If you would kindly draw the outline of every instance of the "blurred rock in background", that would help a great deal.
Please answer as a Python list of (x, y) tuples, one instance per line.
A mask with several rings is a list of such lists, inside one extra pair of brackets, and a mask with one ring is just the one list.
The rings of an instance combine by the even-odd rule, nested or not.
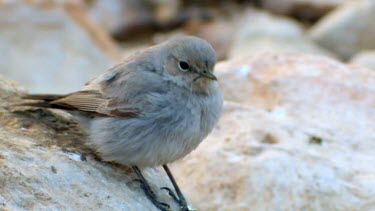
[(212, 18), (212, 14), (207, 9), (198, 7), (188, 7), (182, 8), (184, 2), (173, 0), (155, 0), (151, 1), (145, 0), (115, 0), (105, 1), (95, 0), (89, 6), (90, 14), (94, 21), (110, 32), (116, 40), (124, 41), (150, 37), (153, 33), (160, 31), (166, 31), (180, 27), (192, 20), (200, 20), (204, 21)]
[(343, 59), (347, 60), (356, 53), (363, 50), (375, 49), (375, 1), (371, 0), (360, 0), (356, 1), (349, 1), (339, 7), (322, 19), (314, 26), (309, 30), (310, 37), (320, 45), (335, 53)]
[[(0, 72), (6, 79), (0, 78), (0, 163), (0, 184), (7, 184), (0, 188), (0, 209), (71, 209), (150, 210), (154, 208), (138, 188), (133, 187), (131, 170), (98, 160), (93, 152), (79, 146), (85, 139), (84, 134), (65, 112), (53, 110), (24, 111), (20, 113), (12, 113), (12, 103), (17, 103), (24, 90), (34, 93), (66, 93), (78, 90), (83, 84), (134, 52), (181, 34), (199, 36), (211, 43), (216, 51), (219, 62), (215, 69), (225, 101), (223, 117), (213, 133), (189, 156), (173, 165), (176, 177), (188, 199), (198, 210), (375, 210), (374, 152), (375, 148), (375, 74), (375, 0), (201, 0), (23, 0), (17, 1), (0, 1)], [(155, 186), (169, 185), (157, 169), (148, 169), (145, 174)], [(87, 161), (78, 160), (76, 155), (87, 155)], [(169, 200), (166, 192), (160, 192), (162, 199)], [(87, 180), (71, 180), (83, 177)]]
[(115, 46), (107, 35), (101, 36), (100, 28), (94, 28), (89, 25), (85, 28), (82, 24), (89, 22), (85, 13), (78, 13), (75, 11), (79, 5), (51, 4), (42, 5), (19, 3), (7, 3), (0, 6), (0, 26), (1, 30), (0, 39), (0, 74), (10, 79), (18, 81), (20, 85), (26, 87), (31, 93), (68, 93), (78, 89), (91, 78), (99, 74), (113, 65), (117, 49), (107, 50)]
[(263, 8), (277, 14), (286, 15), (305, 21), (312, 22), (317, 20), (341, 4), (349, 0), (260, 0), (260, 3)]
[(242, 17), (238, 21), (236, 30), (233, 30), (234, 36), (234, 42), (230, 49), (229, 58), (238, 57), (250, 55), (259, 52), (275, 51), (282, 52), (300, 52), (320, 54), (330, 56), (334, 55), (315, 44), (304, 35), (303, 27), (299, 25), (296, 21), (287, 18), (275, 16), (253, 10), (249, 10), (244, 13)]
[(155, 20), (152, 13), (151, 2), (142, 0), (113, 0), (105, 1), (97, 0), (91, 2), (88, 6), (89, 12), (92, 19), (96, 23), (104, 29), (114, 36), (119, 39), (125, 39), (128, 35), (130, 40), (134, 36), (138, 38), (139, 35), (144, 36), (153, 32), (154, 22)]

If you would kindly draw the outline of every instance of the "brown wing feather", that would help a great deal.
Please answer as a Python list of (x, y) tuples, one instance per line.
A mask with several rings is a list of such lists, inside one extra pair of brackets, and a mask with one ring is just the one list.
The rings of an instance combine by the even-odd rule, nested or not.
[(56, 100), (49, 102), (54, 105), (64, 106), (68, 108), (86, 112), (95, 113), (108, 116), (115, 117), (134, 117), (138, 115), (137, 109), (133, 109), (126, 107), (126, 103), (124, 102), (121, 103), (123, 105), (120, 107), (118, 106), (120, 103), (114, 103), (117, 101), (105, 97), (97, 90), (86, 90), (82, 91), (76, 92)]
[(96, 112), (96, 111), (102, 104), (106, 103), (109, 99), (107, 99), (103, 98), (101, 94), (97, 91), (80, 91), (71, 94), (59, 99), (58, 99), (51, 102), (49, 103), (62, 106), (65, 106), (72, 107), (78, 110), (90, 112)]

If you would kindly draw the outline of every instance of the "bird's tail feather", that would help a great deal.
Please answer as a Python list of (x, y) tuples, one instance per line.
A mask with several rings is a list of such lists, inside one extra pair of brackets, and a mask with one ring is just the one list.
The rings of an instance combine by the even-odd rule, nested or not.
[(37, 107), (46, 108), (50, 108), (69, 109), (67, 108), (62, 106), (56, 105), (50, 102), (57, 100), (66, 96), (66, 95), (45, 94), (29, 94), (21, 97), (25, 101), (11, 105), (14, 106), (26, 106)]
[(48, 102), (50, 102), (67, 96), (65, 95), (48, 94), (28, 94), (30, 95), (26, 95), (22, 97), (23, 99), (36, 100), (40, 100)]

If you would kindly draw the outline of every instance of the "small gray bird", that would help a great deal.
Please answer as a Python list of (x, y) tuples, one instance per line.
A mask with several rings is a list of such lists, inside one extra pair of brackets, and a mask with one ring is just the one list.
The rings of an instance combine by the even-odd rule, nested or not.
[(179, 204), (182, 210), (188, 210), (187, 203), (166, 164), (170, 163), (185, 156), (197, 147), (206, 136), (212, 131), (220, 116), (222, 108), (222, 98), (213, 71), (216, 60), (215, 52), (209, 43), (199, 38), (188, 36), (182, 36), (149, 48), (131, 56), (123, 62), (110, 69), (88, 83), (79, 91), (64, 96), (46, 95), (31, 95), (26, 98), (41, 100), (50, 107), (75, 110), (88, 114), (95, 115), (90, 124), (90, 143), (97, 149), (104, 161), (112, 161), (122, 164), (131, 165), (137, 175), (145, 193), (155, 206), (162, 210), (168, 210), (168, 205), (159, 201), (138, 168), (151, 167), (162, 165), (172, 182), (177, 194), (167, 188), (169, 193)]

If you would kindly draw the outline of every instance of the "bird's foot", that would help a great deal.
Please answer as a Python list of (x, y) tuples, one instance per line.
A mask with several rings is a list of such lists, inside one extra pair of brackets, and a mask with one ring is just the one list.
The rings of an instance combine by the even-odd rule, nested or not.
[(168, 194), (178, 203), (180, 202), (180, 200), (176, 195), (170, 188), (166, 187), (162, 187), (161, 189), (163, 190), (167, 190)]
[(183, 196), (179, 196), (179, 198), (170, 188), (166, 187), (162, 187), (161, 189), (166, 190), (171, 197), (179, 204), (181, 211), (190, 211), (190, 210), (187, 205), (186, 201)]
[(170, 209), (170, 205), (166, 203), (162, 202), (159, 201), (156, 194), (152, 191), (151, 187), (146, 183), (145, 183), (141, 180), (137, 180), (135, 181), (140, 182), (140, 185), (147, 197), (156, 207), (162, 211), (169, 211)]

